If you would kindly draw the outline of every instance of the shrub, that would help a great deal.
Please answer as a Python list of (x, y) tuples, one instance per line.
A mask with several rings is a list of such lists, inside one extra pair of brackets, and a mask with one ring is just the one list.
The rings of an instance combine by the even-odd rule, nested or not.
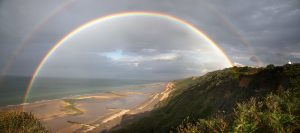
[(0, 132), (3, 133), (46, 133), (48, 132), (46, 129), (40, 122), (37, 118), (35, 118), (33, 114), (25, 112), (15, 111), (6, 111), (4, 112), (0, 112)]
[[(289, 90), (284, 91), (280, 90), (277, 94), (270, 93), (260, 101), (252, 97), (248, 102), (237, 103), (237, 105), (234, 109), (233, 118), (232, 120), (225, 119), (225, 116), (221, 115), (208, 119), (202, 119), (194, 123), (189, 122), (181, 124), (177, 129), (178, 132), (190, 133), (201, 132), (213, 132), (217, 133), (230, 132), (244, 132), (248, 133), (255, 132), (279, 132), (283, 133), (298, 132), (300, 129), (300, 101), (299, 92), (293, 92)], [(227, 113), (227, 117), (231, 117), (231, 115)]]
[(250, 101), (249, 101), (245, 103), (237, 103), (237, 107), (234, 109), (234, 113), (235, 119), (233, 125), (233, 130), (237, 132), (253, 132), (258, 129), (258, 125), (260, 124), (261, 120), (260, 115), (261, 117), (261, 113), (260, 111), (262, 106), (262, 102), (257, 102), (255, 98), (251, 98)]

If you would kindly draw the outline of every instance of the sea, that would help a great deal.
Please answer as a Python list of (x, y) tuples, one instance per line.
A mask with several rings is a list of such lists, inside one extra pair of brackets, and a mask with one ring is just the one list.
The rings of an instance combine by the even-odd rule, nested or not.
[(37, 78), (34, 83), (32, 88), (24, 103), (24, 98), (27, 87), (30, 81), (31, 77), (17, 76), (4, 76), (0, 82), (0, 107), (16, 105), (49, 100), (57, 99), (74, 96), (87, 94), (91, 94), (105, 92), (110, 92), (127, 88), (127, 89), (131, 87), (137, 89), (137, 88), (131, 86), (136, 86), (153, 83), (161, 82), (162, 81), (146, 80), (119, 79), (94, 79), (72, 78)]

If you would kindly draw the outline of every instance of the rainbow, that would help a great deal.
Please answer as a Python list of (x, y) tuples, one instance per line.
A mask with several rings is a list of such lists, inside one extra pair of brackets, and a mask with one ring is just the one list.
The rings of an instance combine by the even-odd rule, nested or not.
[[(50, 20), (56, 16), (67, 7), (72, 4), (72, 2), (75, 0), (66, 0), (68, 1), (64, 1), (61, 5), (56, 8), (34, 26), (32, 31), (27, 34), (27, 36), (26, 36), (12, 53), (9, 57), (3, 68), (0, 73), (2, 75), (6, 75), (9, 71), (11, 68), (11, 67), (15, 61), (17, 57), (25, 47), (28, 43), (31, 39), (32, 41), (33, 35), (34, 35)], [(2, 81), (3, 80), (1, 76), (0, 78), (0, 85)]]
[(125, 17), (139, 16), (143, 16), (158, 17), (173, 21), (185, 26), (189, 29), (196, 33), (197, 35), (201, 37), (206, 41), (215, 49), (219, 51), (225, 58), (227, 63), (233, 66), (233, 64), (229, 58), (221, 48), (211, 39), (197, 28), (190, 23), (184, 20), (178, 18), (174, 16), (167, 14), (155, 12), (125, 12), (123, 13), (118, 13), (97, 18), (86, 23), (77, 28), (66, 35), (53, 46), (48, 52), (39, 64), (33, 75), (32, 79), (30, 81), (25, 93), (24, 97), (24, 101), (25, 103), (27, 99), (34, 82), (40, 71), (43, 67), (44, 65), (54, 52), (61, 46), (69, 39), (73, 37), (75, 35), (86, 29), (103, 22), (105, 22), (113, 19)]

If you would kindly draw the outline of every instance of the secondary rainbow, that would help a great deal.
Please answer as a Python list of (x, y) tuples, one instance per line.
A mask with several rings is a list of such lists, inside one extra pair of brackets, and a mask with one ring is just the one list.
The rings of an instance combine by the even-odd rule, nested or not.
[[(32, 39), (36, 33), (37, 34), (43, 27), (44, 26), (48, 23), (48, 21), (52, 19), (56, 16), (62, 11), (64, 10), (73, 3), (74, 0), (68, 0), (63, 2), (62, 3), (62, 4), (58, 6), (58, 7), (53, 10), (40, 21), (35, 25), (34, 26), (31, 32), (27, 33), (25, 38), (24, 38), (8, 58), (8, 59), (0, 73), (0, 74), (5, 75), (10, 71), (12, 65), (15, 63), (16, 59), (21, 52), (27, 45)], [(0, 78), (0, 85), (2, 81), (3, 80), (1, 76)]]
[(114, 19), (123, 17), (140, 16), (145, 16), (158, 17), (170, 20), (178, 23), (185, 26), (194, 32), (201, 37), (206, 41), (213, 47), (219, 51), (226, 59), (226, 62), (232, 66), (234, 65), (231, 61), (221, 48), (211, 39), (197, 28), (190, 23), (186, 21), (171, 15), (157, 12), (124, 12), (122, 13), (118, 13), (97, 18), (86, 23), (77, 28), (66, 35), (53, 46), (48, 52), (39, 64), (33, 75), (32, 79), (30, 81), (25, 93), (24, 100), (25, 103), (27, 99), (31, 89), (36, 77), (38, 76), (40, 71), (43, 67), (44, 65), (51, 56), (60, 46), (64, 44), (64, 42), (71, 38), (75, 35), (88, 28), (100, 23)]

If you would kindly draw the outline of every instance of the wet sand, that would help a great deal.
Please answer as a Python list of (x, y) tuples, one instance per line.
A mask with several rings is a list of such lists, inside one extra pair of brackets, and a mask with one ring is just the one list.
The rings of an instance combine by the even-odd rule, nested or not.
[(123, 89), (119, 91), (110, 92), (85, 95), (78, 96), (61, 99), (47, 101), (28, 104), (23, 106), (24, 111), (31, 112), (37, 116), (48, 129), (52, 132), (99, 132), (104, 130), (108, 130), (113, 127), (120, 123), (123, 115), (128, 115), (136, 114), (144, 112), (149, 111), (153, 109), (154, 105), (166, 98), (169, 94), (171, 90), (170, 84), (164, 83), (156, 83), (152, 84), (149, 84), (137, 86), (134, 86), (130, 89)]

